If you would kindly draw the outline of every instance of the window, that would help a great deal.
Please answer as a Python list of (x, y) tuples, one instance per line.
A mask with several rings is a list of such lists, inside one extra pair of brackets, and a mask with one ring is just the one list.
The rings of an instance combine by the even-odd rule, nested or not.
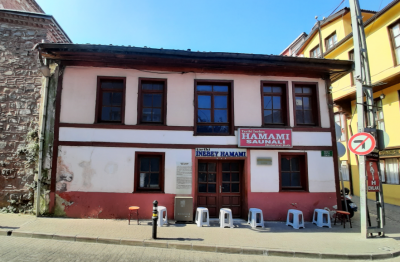
[(316, 84), (301, 83), (294, 83), (294, 89), (293, 87), (294, 96), (293, 94), (294, 100), (295, 116), (295, 125), (300, 126), (319, 126), (319, 116), (317, 99), (318, 95), (318, 90)]
[(262, 91), (261, 89), (262, 95), (263, 125), (288, 125), (288, 121), (289, 117), (287, 115), (287, 95), (286, 97), (287, 89), (287, 84), (281, 84), (277, 82), (268, 82), (262, 81), (261, 84)]
[(195, 132), (198, 135), (233, 135), (233, 114), (232, 89), (233, 81), (221, 81), (217, 82), (203, 81), (195, 81), (195, 117), (196, 121)]
[(387, 159), (380, 160), (380, 167), (382, 182), (384, 182), (388, 184), (400, 184), (399, 181), (399, 158), (385, 158)]
[(374, 100), (374, 106), (376, 111), (375, 116), (375, 118), (377, 129), (383, 130), (384, 132), (385, 128), (384, 119), (383, 110), (382, 101), (379, 97), (379, 99)]
[(308, 190), (307, 165), (307, 155), (304, 153), (278, 153), (280, 161), (280, 191), (289, 190)]
[(400, 64), (400, 22), (397, 21), (396, 23), (389, 28), (390, 33), (394, 59), (395, 65), (396, 65)]
[(341, 171), (342, 179), (345, 181), (349, 181), (349, 169), (348, 162), (346, 161), (341, 161)]
[(337, 42), (337, 37), (336, 32), (333, 32), (333, 33), (326, 38), (325, 37), (325, 42), (326, 50), (327, 50), (333, 47)]
[(321, 56), (320, 48), (318, 44), (317, 46), (310, 51), (310, 57), (313, 58), (320, 58)]
[(139, 78), (138, 101), (138, 124), (157, 124), (166, 125), (166, 83), (167, 83), (166, 79), (149, 79)]
[(337, 113), (334, 115), (335, 121), (341, 128), (342, 134), (340, 140), (341, 141), (346, 141), (345, 126), (346, 120), (344, 119), (344, 115), (339, 113)]
[[(355, 84), (354, 74), (355, 70), (354, 70), (350, 72), (350, 76), (351, 86), (354, 86)], [(354, 61), (354, 50), (350, 50), (348, 54), (349, 58), (350, 61)]]
[(123, 124), (124, 120), (125, 94), (125, 78), (119, 77), (98, 77), (97, 84), (97, 100), (96, 121), (94, 122), (101, 123), (119, 123)]
[(135, 191), (154, 191), (163, 192), (164, 188), (164, 173), (165, 153), (143, 152), (136, 152), (135, 155)]

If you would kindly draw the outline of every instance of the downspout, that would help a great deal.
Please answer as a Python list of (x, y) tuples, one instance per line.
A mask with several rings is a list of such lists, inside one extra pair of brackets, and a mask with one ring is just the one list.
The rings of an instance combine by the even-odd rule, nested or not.
[[(320, 54), (320, 58), (324, 58), (324, 57), (323, 53), (324, 54), (323, 50), (322, 39), (321, 29), (320, 22), (321, 21), (317, 20), (318, 27), (319, 33), (319, 38)], [(317, 16), (314, 18), (318, 19), (318, 17)]]
[[(42, 115), (42, 119), (39, 140), (39, 157), (38, 168), (37, 189), (37, 193), (36, 212), (36, 216), (39, 217), (40, 215), (40, 204), (41, 190), (41, 186), (43, 159), (43, 152), (44, 136), (47, 117), (48, 90), (49, 78), (49, 74), (48, 76), (42, 75), (46, 78), (45, 79), (43, 94), (43, 105), (41, 115)], [(39, 59), (41, 64), (41, 68), (46, 67), (43, 62), (43, 61), (40, 49), (39, 52)]]
[(337, 205), (337, 210), (343, 210), (342, 207), (341, 200), (339, 174), (339, 165), (338, 167), (339, 160), (337, 147), (337, 143), (335, 129), (335, 124), (333, 110), (333, 102), (330, 76), (328, 76), (325, 80), (325, 85), (326, 97), (328, 108), (330, 124), (331, 136), (333, 156), (334, 168), (334, 174), (335, 186)]

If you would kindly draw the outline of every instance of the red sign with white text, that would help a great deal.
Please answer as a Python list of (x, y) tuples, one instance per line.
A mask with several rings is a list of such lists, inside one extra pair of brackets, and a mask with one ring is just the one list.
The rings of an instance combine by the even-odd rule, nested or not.
[(263, 129), (243, 128), (239, 128), (238, 131), (238, 147), (246, 147), (269, 148), (292, 148), (292, 129)]
[(366, 161), (366, 168), (368, 179), (368, 192), (379, 192), (380, 186), (379, 176), (378, 172), (377, 163), (376, 161)]

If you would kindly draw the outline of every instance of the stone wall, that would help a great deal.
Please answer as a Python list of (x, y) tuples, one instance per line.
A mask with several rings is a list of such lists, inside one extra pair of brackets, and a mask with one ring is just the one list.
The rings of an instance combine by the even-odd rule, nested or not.
[[(41, 90), (42, 80), (41, 74), (38, 70), (38, 53), (31, 50), (34, 45), (47, 37), (47, 30), (44, 28), (38, 28), (4, 23), (0, 25), (0, 207), (5, 207), (10, 206), (16, 209), (11, 211), (17, 212), (21, 212), (32, 208), (33, 189), (28, 186), (33, 186), (34, 177), (36, 169), (36, 164), (26, 164), (26, 157), (27, 135), (30, 130), (38, 128), (40, 94)], [(36, 135), (31, 130), (30, 135)]]
[(5, 9), (18, 10), (22, 11), (40, 13), (44, 13), (42, 9), (40, 7), (36, 2), (35, 0), (0, 0), (0, 9)]

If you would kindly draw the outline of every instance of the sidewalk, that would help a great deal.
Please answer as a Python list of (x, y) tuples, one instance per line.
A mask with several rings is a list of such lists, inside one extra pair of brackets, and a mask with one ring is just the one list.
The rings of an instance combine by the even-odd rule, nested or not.
[[(218, 221), (213, 221), (210, 227), (199, 228), (194, 224), (176, 224), (171, 220), (169, 225), (158, 229), (158, 240), (151, 240), (152, 231), (151, 222), (142, 220), (140, 225), (136, 225), (136, 220), (131, 221), (131, 225), (125, 220), (79, 219), (57, 218), (38, 218), (29, 215), (7, 214), (0, 214), (0, 235), (5, 236), (11, 232), (11, 237), (19, 237), (50, 238), (58, 240), (80, 241), (113, 244), (136, 245), (154, 247), (187, 249), (201, 251), (281, 256), (341, 259), (382, 259), (400, 256), (400, 226), (397, 221), (387, 218), (386, 237), (382, 238), (365, 239), (361, 238), (358, 213), (353, 218), (353, 229), (346, 222), (346, 229), (339, 225), (334, 226), (332, 221), (332, 228), (319, 228), (310, 223), (306, 223), (306, 228), (298, 230), (286, 226), (284, 222), (265, 222), (265, 229), (253, 229), (243, 220), (235, 220), (233, 229), (225, 228), (218, 228)], [(374, 221), (374, 215), (370, 218)]]

